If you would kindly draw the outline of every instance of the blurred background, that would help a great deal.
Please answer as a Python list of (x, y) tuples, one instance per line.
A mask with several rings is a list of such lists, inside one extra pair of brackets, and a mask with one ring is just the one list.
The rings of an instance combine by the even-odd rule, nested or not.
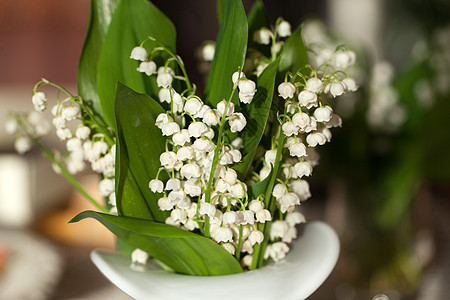
[[(313, 198), (302, 206), (308, 220), (322, 219), (332, 225), (341, 237), (342, 249), (338, 264), (329, 279), (310, 299), (447, 299), (450, 292), (450, 130), (450, 3), (446, 0), (371, 0), (269, 1), (265, 3), (272, 24), (281, 15), (295, 27), (307, 20), (304, 31), (307, 44), (320, 43), (330, 48), (345, 42), (357, 52), (357, 64), (351, 72), (360, 87), (356, 95), (339, 100), (337, 110), (344, 120), (343, 127), (335, 131), (332, 142), (322, 149), (320, 165), (311, 180)], [(14, 153), (14, 137), (7, 135), (4, 126), (8, 111), (31, 111), (31, 96), (33, 85), (43, 77), (64, 86), (76, 95), (76, 73), (89, 15), (90, 0), (0, 0), (0, 299), (130, 299), (105, 280), (89, 260), (89, 252), (95, 247), (114, 248), (114, 238), (98, 224), (88, 220), (75, 224), (66, 224), (75, 214), (91, 207), (65, 180), (54, 173), (49, 161), (35, 148), (24, 157)], [(153, 1), (172, 21), (177, 29), (178, 52), (186, 63), (193, 81), (202, 86), (202, 76), (199, 70), (198, 47), (206, 40), (214, 40), (218, 29), (214, 0), (171, 1)], [(97, 195), (98, 178), (86, 171), (77, 178), (92, 195)], [(59, 147), (57, 140), (47, 140), (49, 147)], [(244, 5), (248, 10), (254, 1), (244, 0)]]

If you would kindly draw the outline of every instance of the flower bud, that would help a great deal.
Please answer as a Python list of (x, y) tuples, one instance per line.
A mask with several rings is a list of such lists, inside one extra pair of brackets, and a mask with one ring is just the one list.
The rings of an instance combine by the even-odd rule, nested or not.
[(287, 37), (291, 35), (291, 27), (290, 23), (284, 20), (283, 21), (279, 23), (277, 28), (277, 32), (280, 37)]

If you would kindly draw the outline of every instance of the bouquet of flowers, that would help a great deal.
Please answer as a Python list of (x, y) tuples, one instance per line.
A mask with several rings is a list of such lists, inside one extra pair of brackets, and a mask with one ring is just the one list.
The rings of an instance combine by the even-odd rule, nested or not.
[[(17, 134), (16, 149), (25, 153), (33, 140), (53, 162), (56, 170), (68, 178), (100, 211), (83, 211), (70, 222), (76, 222), (85, 218), (95, 218), (113, 232), (121, 243), (132, 249), (132, 260), (143, 264), (150, 256), (167, 268), (179, 273), (195, 275), (219, 275), (236, 273), (261, 267), (270, 259), (277, 261), (283, 259), (289, 251), (289, 243), (297, 237), (296, 225), (305, 222), (305, 217), (295, 209), (312, 195), (305, 177), (310, 176), (319, 159), (316, 147), (331, 140), (331, 128), (341, 126), (341, 118), (332, 111), (333, 99), (345, 93), (356, 90), (356, 84), (343, 69), (355, 62), (355, 54), (344, 46), (339, 46), (332, 52), (322, 51), (319, 44), (309, 55), (302, 39), (301, 26), (291, 33), (291, 25), (280, 17), (272, 28), (261, 1), (256, 1), (247, 18), (241, 0), (218, 1), (220, 28), (216, 42), (203, 47), (204, 58), (211, 61), (205, 89), (202, 93), (191, 80), (182, 59), (176, 54), (174, 25), (148, 0), (92, 0), (90, 21), (78, 72), (79, 97), (44, 78), (35, 85), (32, 98), (35, 111), (24, 114), (15, 114), (8, 124), (9, 131)], [(40, 138), (49, 133), (51, 127), (41, 115), (48, 105), (43, 86), (52, 86), (59, 90), (56, 103), (51, 109), (56, 135), (66, 143), (66, 151), (53, 152), (44, 146)], [(72, 174), (82, 171), (87, 163), (101, 176), (99, 188), (106, 201), (104, 205), (90, 197), (76, 181)]]

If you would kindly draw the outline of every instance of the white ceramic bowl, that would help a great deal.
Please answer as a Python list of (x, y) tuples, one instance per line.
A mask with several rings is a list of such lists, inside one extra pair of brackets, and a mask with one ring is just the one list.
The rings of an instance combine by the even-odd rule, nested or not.
[(91, 253), (91, 259), (100, 271), (114, 284), (133, 298), (140, 300), (200, 300), (204, 299), (225, 300), (255, 299), (262, 300), (298, 300), (307, 298), (322, 284), (332, 271), (339, 255), (339, 240), (334, 230), (325, 223), (316, 221), (307, 223), (301, 236), (290, 244), (291, 250), (285, 259), (277, 263), (271, 263), (258, 270), (237, 274), (211, 277), (182, 275), (164, 271), (155, 264), (150, 263), (141, 269), (130, 268), (130, 258), (122, 254), (96, 250)]

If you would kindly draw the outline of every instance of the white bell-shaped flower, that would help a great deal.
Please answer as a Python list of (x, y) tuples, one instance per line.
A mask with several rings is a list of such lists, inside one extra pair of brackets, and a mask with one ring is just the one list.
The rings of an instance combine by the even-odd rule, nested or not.
[(173, 121), (172, 117), (168, 116), (167, 113), (162, 113), (158, 115), (156, 121), (155, 120), (155, 125), (160, 129), (161, 129), (168, 123)]
[(80, 126), (82, 127), (78, 127), (75, 132), (75, 135), (78, 139), (83, 140), (87, 139), (89, 136), (91, 131), (89, 127), (85, 126)]
[(223, 225), (228, 226), (226, 225), (235, 224), (237, 221), (237, 216), (236, 212), (232, 211), (228, 211), (224, 213), (222, 219)]
[(291, 182), (289, 186), (292, 191), (300, 198), (300, 202), (301, 201), (307, 200), (311, 196), (309, 183), (305, 180), (300, 179), (292, 182)]
[(294, 227), (297, 224), (305, 223), (306, 221), (304, 215), (299, 212), (289, 212), (285, 217), (285, 221), (287, 222), (290, 227)]
[(137, 69), (138, 73), (139, 72), (145, 73), (146, 75), (151, 76), (152, 74), (156, 74), (157, 67), (155, 63), (152, 61), (142, 61)]
[(230, 168), (227, 168), (227, 169), (222, 177), (223, 180), (229, 184), (232, 185), (236, 184), (237, 178), (237, 172), (234, 170)]
[(190, 178), (192, 179), (188, 179), (184, 184), (183, 188), (185, 193), (192, 197), (196, 197), (201, 195), (202, 191), (200, 181), (194, 178)]
[(270, 240), (274, 240), (277, 238), (282, 238), (286, 233), (288, 229), (288, 224), (284, 221), (278, 220), (273, 222), (270, 228)]
[(206, 132), (208, 128), (207, 125), (202, 122), (194, 122), (189, 125), (188, 130), (189, 135), (192, 137), (198, 138), (199, 137), (204, 133)]
[(306, 83), (306, 87), (305, 89), (310, 91), (314, 93), (317, 93), (321, 91), (323, 83), (321, 79), (315, 77), (311, 77), (313, 78), (308, 79)]
[(306, 138), (306, 142), (307, 142), (309, 147), (316, 147), (317, 145), (321, 145), (325, 144), (327, 140), (324, 134), (320, 132), (315, 132), (308, 134), (308, 136)]
[(241, 252), (246, 253), (252, 254), (254, 250), (253, 247), (253, 246), (249, 240), (248, 239), (246, 240), (242, 243), (241, 250)]
[(174, 143), (175, 146), (184, 146), (188, 141), (189, 143), (190, 139), (189, 133), (187, 129), (183, 129), (178, 132), (173, 134), (172, 139)]
[(144, 251), (140, 249), (136, 249), (132, 252), (131, 257), (132, 263), (142, 264), (146, 264), (149, 257), (149, 255)]
[(266, 248), (266, 251), (264, 257), (267, 259), (269, 256), (273, 261), (277, 262), (285, 258), (287, 253), (289, 252), (289, 248), (286, 243), (282, 242), (277, 242), (270, 245)]
[(312, 173), (313, 168), (312, 167), (308, 162), (299, 162), (294, 165), (294, 171), (297, 177), (300, 178), (304, 176), (310, 176)]
[(286, 187), (281, 183), (277, 183), (274, 187), (272, 193), (273, 196), (277, 199), (281, 198), (286, 192)]
[(282, 128), (284, 135), (289, 137), (290, 136), (295, 135), (298, 133), (299, 129), (299, 127), (291, 121), (287, 121), (289, 122), (285, 122), (282, 126)]
[(43, 92), (36, 92), (32, 97), (32, 102), (34, 106), (37, 111), (41, 111), (45, 110), (47, 102), (47, 98), (45, 93)]
[(193, 145), (194, 149), (203, 153), (205, 152), (209, 152), (213, 150), (215, 146), (212, 142), (207, 139), (200, 138), (196, 140), (195, 141)]
[(266, 209), (264, 209), (255, 213), (256, 219), (257, 222), (261, 223), (265, 223), (267, 221), (271, 221), (272, 219), (270, 212)]
[(329, 106), (323, 106), (325, 107), (320, 107), (315, 110), (314, 112), (314, 116), (317, 122), (320, 122), (325, 123), (329, 121), (330, 121), (333, 111), (331, 107)]
[(201, 56), (203, 60), (208, 62), (213, 60), (215, 53), (215, 43), (213, 42), (208, 42), (202, 47), (201, 52)]
[(184, 100), (179, 93), (175, 92), (174, 91), (172, 98), (172, 112), (175, 113), (180, 113), (183, 111), (184, 101)]
[(166, 151), (168, 152), (163, 152), (160, 156), (160, 161), (162, 166), (163, 166), (167, 169), (173, 169), (178, 161), (176, 153), (172, 151)]
[(175, 133), (180, 132), (180, 127), (177, 123), (172, 121), (167, 123), (162, 126), (162, 132), (163, 136), (170, 136), (174, 134)]
[(219, 243), (222, 242), (231, 242), (233, 239), (233, 234), (231, 229), (226, 227), (219, 227), (218, 229), (213, 232), (212, 232), (211, 236), (215, 241)]
[(306, 156), (306, 147), (303, 143), (299, 142), (291, 145), (289, 147), (290, 156), (292, 156), (301, 157)]
[(240, 162), (242, 159), (242, 155), (240, 151), (236, 149), (233, 149), (228, 152), (232, 157), (234, 163)]
[(280, 96), (284, 99), (288, 99), (293, 98), (296, 90), (295, 86), (292, 83), (288, 82), (282, 82), (278, 87), (278, 92)]
[(219, 119), (218, 112), (215, 112), (217, 111), (213, 109), (209, 109), (205, 111), (203, 115), (203, 122), (208, 125), (213, 126), (217, 125), (220, 121)]
[(264, 209), (264, 203), (258, 200), (251, 200), (248, 206), (249, 210), (253, 211), (255, 213)]
[(334, 82), (336, 83), (332, 83), (330, 87), (330, 92), (333, 97), (336, 97), (342, 95), (345, 91), (345, 86), (340, 82)]
[(208, 215), (210, 218), (214, 218), (214, 217), (216, 213), (216, 208), (212, 204), (205, 202), (200, 202), (199, 215), (204, 216), (204, 215)]
[(167, 211), (172, 210), (175, 204), (171, 201), (170, 201), (168, 197), (163, 197), (158, 199), (158, 207), (163, 211)]
[(228, 120), (230, 127), (230, 131), (233, 132), (239, 132), (243, 130), (247, 123), (245, 116), (241, 113), (237, 112), (239, 113), (234, 113), (230, 116)]
[(104, 179), (102, 179), (99, 183), (99, 191), (102, 196), (107, 197), (115, 190), (115, 185), (114, 180), (106, 178)]
[(201, 102), (198, 98), (192, 97), (185, 102), (184, 109), (184, 111), (194, 116), (199, 112), (203, 104)]
[(320, 130), (320, 131), (325, 137), (328, 143), (329, 142), (330, 142), (332, 137), (332, 133), (331, 132), (328, 128), (325, 127)]
[(228, 103), (228, 108), (226, 114), (225, 114), (225, 110), (227, 106), (227, 101), (225, 100), (223, 100), (217, 104), (217, 110), (220, 114), (222, 117), (224, 114), (227, 116), (229, 116), (234, 113), (235, 105), (231, 102)]
[(271, 39), (272, 35), (271, 31), (265, 28), (262, 28), (254, 32), (253, 36), (253, 40), (257, 43), (259, 44), (268, 45), (271, 43)]
[(299, 113), (296, 113), (292, 118), (292, 122), (296, 125), (301, 129), (304, 130), (309, 124), (310, 126), (310, 116), (307, 114), (303, 112)]
[(317, 98), (317, 94), (313, 92), (306, 89), (302, 91), (301, 91), (298, 96), (298, 100), (300, 105), (309, 109), (313, 107), (317, 106), (318, 103)]
[(79, 107), (75, 105), (76, 106), (65, 107), (62, 111), (61, 115), (68, 121), (70, 121), (76, 119), (78, 116), (79, 118), (80, 111)]
[(173, 76), (168, 72), (161, 72), (163, 73), (158, 73), (156, 81), (157, 81), (158, 88), (159, 87), (167, 88), (171, 86), (173, 80)]
[(175, 178), (171, 178), (167, 181), (165, 190), (180, 190), (181, 188), (181, 181), (179, 179)]
[(264, 238), (264, 234), (260, 231), (255, 229), (250, 232), (248, 239), (250, 241), (251, 245), (255, 245), (257, 243), (259, 244), (263, 242)]
[(180, 148), (179, 148), (177, 152), (177, 156), (180, 161), (184, 161), (186, 160), (193, 159), (194, 157), (194, 151), (192, 147), (190, 146), (184, 146)]
[(196, 178), (200, 177), (201, 173), (201, 169), (200, 168), (197, 164), (193, 163), (189, 163), (191, 164), (186, 164), (181, 168), (180, 172), (182, 176), (188, 179), (192, 178)]
[(342, 82), (345, 86), (347, 91), (353, 91), (351, 92), (357, 91), (358, 88), (356, 82), (351, 78), (346, 78), (342, 80)]
[(66, 149), (70, 152), (78, 151), (80, 150), (82, 151), (83, 149), (81, 140), (77, 138), (72, 138), (68, 140), (67, 139), (66, 145)]
[(24, 154), (25, 153), (31, 149), (31, 140), (28, 138), (23, 136), (16, 138), (14, 145), (15, 150), (20, 154)]
[(60, 128), (56, 130), (56, 134), (60, 140), (64, 140), (68, 139), (72, 137), (72, 135), (71, 131), (67, 128)]
[(232, 74), (232, 80), (233, 84), (237, 84), (238, 81), (243, 78), (246, 78), (246, 76), (244, 72), (240, 71), (237, 71)]
[(232, 255), (236, 255), (235, 254), (236, 251), (234, 246), (232, 245), (234, 244), (228, 243), (223, 243), (220, 245)]
[(157, 179), (152, 179), (149, 183), (149, 187), (153, 193), (162, 193), (164, 188), (164, 185), (162, 181)]
[(131, 53), (130, 58), (135, 60), (144, 61), (146, 60), (148, 55), (146, 49), (143, 47), (140, 46), (133, 48)]
[(338, 115), (334, 113), (335, 114), (332, 114), (330, 121), (326, 123), (326, 127), (328, 128), (337, 127), (342, 127), (342, 118)]
[(279, 23), (277, 28), (277, 32), (280, 37), (287, 37), (291, 35), (291, 26), (289, 22), (285, 20), (284, 20)]

